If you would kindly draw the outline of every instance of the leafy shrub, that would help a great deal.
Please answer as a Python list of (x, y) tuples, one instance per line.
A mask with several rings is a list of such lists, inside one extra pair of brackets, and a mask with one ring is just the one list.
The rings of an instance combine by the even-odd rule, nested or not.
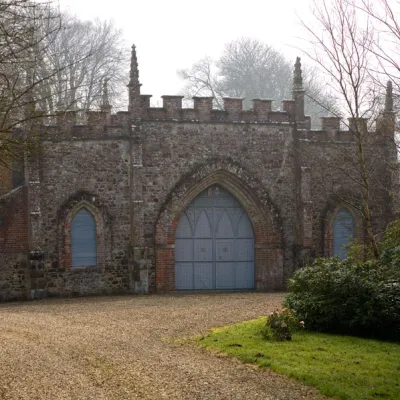
[(362, 263), (368, 260), (374, 259), (373, 250), (369, 244), (360, 244), (358, 240), (357, 239), (353, 239), (345, 246), (347, 249), (347, 256), (346, 258), (357, 264)]
[(380, 246), (381, 253), (380, 258), (381, 264), (387, 267), (395, 275), (399, 276), (400, 272), (400, 220), (397, 220), (389, 225), (389, 226), (385, 232), (384, 237)]
[(382, 254), (381, 260), (368, 260), (364, 262), (356, 262), (350, 258), (341, 260), (335, 258), (315, 260), (313, 264), (297, 271), (288, 282), (288, 287), (291, 293), (285, 298), (285, 305), (293, 311), (297, 318), (304, 320), (307, 328), (318, 331), (400, 340), (400, 267), (398, 269), (399, 251), (388, 247)]
[(383, 250), (392, 249), (397, 247), (400, 246), (400, 220), (399, 220), (392, 222), (388, 227), (385, 232), (384, 237), (380, 246), (382, 251)]
[(261, 331), (262, 336), (269, 340), (283, 341), (287, 340), (291, 340), (292, 336), (292, 331), (300, 328), (304, 328), (304, 322), (302, 321), (299, 322), (291, 310), (285, 309), (280, 312), (278, 310), (271, 312), (267, 318), (265, 323)]

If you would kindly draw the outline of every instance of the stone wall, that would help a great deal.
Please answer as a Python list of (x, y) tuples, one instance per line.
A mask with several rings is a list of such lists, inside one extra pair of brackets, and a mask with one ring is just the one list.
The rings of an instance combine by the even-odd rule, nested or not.
[[(261, 290), (282, 288), (293, 267), (293, 251), (298, 233), (292, 224), (297, 212), (293, 206), (296, 200), (294, 133), (292, 124), (190, 123), (170, 121), (142, 121), (131, 129), (127, 125), (113, 128), (94, 139), (90, 131), (70, 137), (66, 131), (57, 131), (52, 138), (43, 142), (41, 162), (31, 165), (31, 175), (40, 177), (35, 184), (35, 195), (31, 197), (31, 209), (38, 208), (40, 213), (33, 240), (43, 257), (44, 272), (35, 274), (31, 287), (48, 295), (70, 295), (119, 292), (142, 292), (173, 289), (174, 237), (173, 227), (168, 239), (157, 241), (156, 233), (166, 229), (166, 209), (174, 227), (187, 204), (207, 185), (217, 182), (231, 190), (238, 198), (253, 221), (256, 235), (256, 288)], [(82, 204), (91, 211), (97, 222), (98, 263), (97, 267), (71, 268), (69, 234), (71, 217)], [(169, 255), (168, 277), (162, 279), (162, 254), (165, 250)], [(214, 182), (207, 177), (218, 171), (227, 173)], [(32, 292), (31, 297), (42, 296)], [(176, 201), (178, 194), (183, 198)]]
[[(292, 220), (296, 218), (294, 209), (296, 185), (294, 179), (295, 160), (293, 148), (293, 124), (248, 124), (222, 123), (218, 124), (204, 123), (153, 122), (143, 121), (137, 135), (143, 153), (142, 162), (144, 166), (136, 171), (138, 207), (142, 216), (138, 222), (144, 231), (138, 233), (138, 238), (142, 238), (144, 246), (153, 246), (155, 230), (157, 236), (169, 230), (163, 237), (156, 240), (158, 260), (157, 264), (162, 274), (161, 258), (166, 265), (168, 280), (158, 277), (157, 289), (171, 289), (173, 278), (173, 256), (174, 230), (180, 215), (192, 199), (207, 185), (217, 183), (229, 188), (241, 203), (256, 225), (257, 212), (253, 211), (251, 201), (244, 196), (240, 198), (239, 191), (252, 193), (260, 204), (260, 213), (275, 221), (264, 236), (271, 236), (275, 239), (259, 238), (260, 254), (269, 246), (268, 251), (274, 247), (280, 249), (279, 254), (268, 258), (276, 258), (274, 262), (259, 261), (256, 268), (258, 279), (256, 286), (259, 290), (282, 288), (284, 284), (284, 277), (290, 274), (293, 267), (292, 248), (297, 239)], [(217, 171), (223, 171), (228, 173), (218, 180), (210, 178)], [(235, 186), (227, 182), (229, 174), (237, 179)], [(156, 286), (152, 277), (150, 283), (151, 287)]]
[[(337, 211), (350, 199), (359, 196), (360, 187), (354, 161), (357, 148), (352, 131), (357, 121), (349, 120), (350, 131), (341, 131), (339, 118), (324, 118), (321, 131), (310, 130), (310, 118), (305, 116), (300, 59), (296, 60), (292, 100), (282, 100), (282, 110), (273, 110), (272, 100), (255, 99), (251, 110), (243, 111), (242, 99), (224, 98), (224, 110), (213, 110), (211, 97), (194, 97), (194, 108), (182, 109), (182, 96), (163, 96), (163, 108), (150, 108), (150, 96), (141, 94), (135, 47), (132, 47), (128, 111), (113, 114), (105, 93), (100, 111), (87, 111), (82, 125), (82, 111), (59, 111), (56, 125), (42, 127), (39, 157), (29, 159), (25, 167), (26, 181), (24, 188), (12, 191), (11, 176), (0, 172), (3, 181), (0, 187), (9, 192), (0, 202), (0, 299), (116, 293), (143, 293), (175, 290), (175, 232), (182, 213), (197, 195), (212, 185), (221, 185), (238, 200), (250, 219), (254, 231), (255, 275), (255, 290), (282, 290), (293, 271), (318, 256), (332, 256), (332, 221)], [(378, 119), (376, 131), (365, 135), (368, 140), (365, 153), (372, 183), (371, 202), (376, 233), (382, 231), (394, 216), (394, 201), (387, 193), (398, 187), (390, 167), (398, 162), (394, 143), (394, 113), (385, 109), (385, 118)], [(96, 266), (72, 267), (71, 244), (71, 227), (73, 216), (82, 206), (90, 211), (96, 224)], [(352, 207), (358, 240), (365, 241), (365, 230), (360, 213)], [(366, 127), (366, 121), (359, 120), (360, 126)]]
[[(130, 192), (131, 186), (128, 165), (130, 161), (130, 145), (128, 140), (105, 140), (64, 140), (44, 141), (43, 146), (43, 156), (39, 171), (40, 181), (37, 195), (40, 206), (40, 225), (36, 233), (36, 245), (43, 254), (46, 274), (46, 290), (48, 295), (76, 295), (119, 292), (127, 291), (129, 287), (129, 268), (128, 264), (130, 236)], [(97, 237), (98, 265), (94, 267), (79, 268), (71, 268), (70, 245), (70, 225), (73, 214), (82, 206), (88, 208), (95, 217), (97, 226)]]
[(26, 298), (28, 293), (29, 279), (29, 259), (28, 254), (29, 250), (28, 243), (28, 220), (26, 188), (21, 187), (10, 192), (6, 195), (0, 198), (0, 300), (9, 300)]
[(0, 300), (10, 300), (25, 299), (28, 297), (29, 275), (29, 262), (27, 254), (19, 253), (5, 253), (0, 255)]
[[(268, 123), (163, 121), (141, 120), (132, 124), (116, 125), (94, 131), (90, 128), (52, 128), (54, 133), (42, 142), (42, 157), (29, 165), (30, 180), (27, 187), (16, 192), (7, 203), (7, 223), (0, 236), (1, 251), (12, 253), (7, 260), (3, 254), (4, 267), (1, 277), (3, 298), (10, 298), (111, 293), (141, 293), (174, 290), (174, 252), (175, 230), (181, 214), (198, 193), (213, 184), (221, 184), (239, 200), (252, 222), (255, 235), (256, 290), (274, 290), (284, 288), (286, 280), (294, 270), (316, 256), (332, 256), (332, 218), (343, 203), (340, 197), (355, 194), (354, 176), (343, 174), (343, 168), (350, 171), (355, 144), (348, 132), (314, 131), (297, 131), (294, 123)], [(70, 226), (73, 214), (82, 206), (90, 209), (96, 221), (97, 230), (98, 264), (94, 267), (71, 267)], [(383, 229), (392, 216), (390, 200), (377, 188), (374, 198), (375, 223), (378, 229)], [(378, 141), (373, 148), (375, 159), (388, 158), (389, 145)], [(376, 175), (386, 185), (390, 184), (390, 177), (383, 164), (376, 165)], [(364, 229), (362, 217), (353, 210), (358, 238), (364, 240)], [(28, 209), (30, 216), (31, 246), (28, 246)], [(31, 255), (27, 263), (28, 250)]]
[[(353, 135), (348, 131), (339, 131), (333, 132), (328, 130), (323, 132), (309, 132), (299, 141), (299, 153), (302, 174), (301, 181), (302, 215), (304, 227), (303, 236), (303, 245), (312, 256), (322, 256), (329, 257), (333, 255), (332, 228), (333, 217), (340, 208), (344, 207), (353, 215), (356, 226), (356, 239), (363, 244), (367, 239), (361, 210), (356, 209), (360, 204), (360, 198), (362, 197), (363, 183), (360, 175), (357, 148)], [(393, 187), (391, 165), (397, 163), (395, 146), (393, 138), (382, 141), (382, 132), (370, 132), (368, 139), (370, 143), (364, 143), (364, 154), (370, 188), (370, 205), (373, 216), (374, 233), (381, 233), (394, 218), (394, 203), (388, 188)]]

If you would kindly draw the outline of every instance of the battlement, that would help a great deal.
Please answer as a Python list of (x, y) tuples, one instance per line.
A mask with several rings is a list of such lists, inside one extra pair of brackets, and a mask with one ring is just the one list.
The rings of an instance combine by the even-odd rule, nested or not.
[(315, 141), (356, 142), (358, 133), (368, 133), (376, 144), (383, 143), (388, 138), (393, 141), (395, 129), (395, 122), (394, 113), (390, 112), (382, 112), (376, 120), (375, 129), (374, 131), (368, 131), (368, 125), (369, 119), (365, 118), (348, 118), (344, 128), (341, 126), (343, 120), (339, 117), (321, 117), (321, 130), (299, 130), (299, 139), (304, 140)]
[[(47, 127), (47, 132), (54, 136), (91, 137), (107, 136), (112, 137), (129, 135), (131, 127), (137, 125), (139, 121), (164, 122), (250, 124), (279, 124), (292, 125), (298, 132), (298, 139), (317, 141), (333, 141), (350, 142), (355, 140), (354, 132), (361, 130), (367, 130), (367, 120), (350, 118), (346, 130), (341, 130), (341, 120), (337, 117), (322, 117), (322, 130), (311, 130), (311, 117), (304, 115), (304, 92), (300, 59), (296, 59), (294, 71), (292, 99), (282, 100), (278, 110), (273, 110), (273, 99), (253, 99), (251, 110), (243, 110), (243, 98), (223, 97), (223, 109), (213, 109), (213, 97), (205, 97), (197, 96), (193, 97), (193, 108), (183, 108), (183, 95), (162, 95), (162, 107), (151, 107), (150, 100), (152, 95), (140, 94), (141, 87), (135, 45), (132, 49), (130, 80), (128, 85), (129, 101), (127, 111), (120, 111), (114, 114), (108, 98), (107, 80), (105, 80), (101, 105), (99, 111), (58, 111), (52, 125)], [(387, 135), (389, 131), (394, 131), (391, 102), (387, 100), (384, 116), (379, 118), (376, 125), (378, 132), (383, 135)], [(387, 99), (391, 96), (387, 92)]]
[[(355, 142), (354, 132), (358, 129), (367, 130), (367, 119), (363, 118), (358, 119), (348, 118), (347, 129), (342, 129), (340, 117), (321, 117), (321, 130), (311, 130), (311, 120), (310, 116), (305, 116), (302, 122), (295, 121), (295, 100), (282, 100), (280, 111), (272, 110), (273, 99), (252, 99), (253, 107), (249, 110), (243, 110), (243, 98), (224, 98), (224, 110), (213, 109), (213, 97), (193, 97), (194, 108), (182, 108), (183, 96), (174, 96), (168, 95), (162, 96), (163, 102), (163, 107), (150, 107), (150, 101), (151, 95), (141, 95), (141, 116), (133, 120), (129, 111), (120, 111), (115, 114), (111, 114), (111, 109), (106, 111), (89, 111), (83, 112), (73, 111), (59, 112), (54, 124), (45, 126), (46, 131), (51, 137), (58, 136), (70, 136), (74, 138), (83, 138), (105, 136), (110, 137), (127, 136), (126, 126), (139, 121), (156, 122), (220, 123), (245, 124), (263, 124), (267, 125), (282, 124), (293, 124), (298, 130), (299, 140), (322, 141)], [(377, 119), (377, 131), (383, 131), (378, 127), (385, 126), (381, 119)]]
[[(281, 110), (272, 110), (272, 99), (254, 99), (252, 109), (243, 111), (243, 98), (223, 98), (224, 104), (224, 110), (213, 109), (213, 97), (193, 97), (194, 108), (182, 108), (183, 96), (167, 95), (162, 96), (163, 102), (163, 107), (150, 107), (150, 101), (151, 95), (141, 95), (141, 113), (135, 118), (147, 121), (171, 121), (194, 122), (215, 122), (238, 123), (262, 123), (266, 124), (289, 123), (295, 123), (294, 100), (283, 100)], [(59, 126), (62, 131), (68, 130), (73, 126), (80, 125), (87, 126), (96, 131), (102, 130), (108, 125), (124, 125), (131, 117), (130, 111), (122, 111), (112, 114), (111, 109), (106, 111), (71, 111), (57, 112), (53, 125)], [(310, 129), (310, 117), (305, 116), (302, 128)]]
[(294, 73), (293, 100), (283, 100), (279, 112), (272, 109), (272, 99), (252, 99), (253, 107), (249, 110), (243, 110), (243, 98), (223, 97), (223, 110), (213, 109), (213, 97), (193, 97), (194, 108), (182, 108), (182, 96), (176, 95), (162, 95), (163, 107), (150, 107), (150, 95), (144, 95), (140, 93), (141, 87), (136, 50), (136, 46), (132, 45), (130, 79), (128, 86), (129, 92), (129, 104), (128, 108), (132, 120), (140, 119), (145, 120), (179, 121), (224, 123), (293, 124), (302, 129), (310, 129), (311, 125), (310, 118), (304, 115), (304, 92), (302, 84), (302, 76), (300, 58), (296, 59)]
[(243, 98), (237, 98), (227, 97), (223, 98), (223, 109), (213, 109), (213, 97), (193, 97), (193, 108), (182, 108), (183, 95), (162, 95), (162, 107), (151, 107), (150, 103), (151, 95), (141, 94), (141, 84), (139, 80), (139, 72), (135, 46), (132, 46), (130, 78), (128, 85), (129, 102), (127, 112), (118, 112), (112, 115), (112, 107), (108, 98), (107, 78), (104, 82), (102, 100), (99, 111), (58, 111), (52, 125), (46, 128), (50, 134), (63, 136), (70, 135), (74, 137), (111, 135), (124, 135), (128, 134), (126, 127), (136, 125), (138, 121), (163, 121), (205, 123), (225, 123), (284, 124), (292, 124), (298, 128), (305, 129), (310, 129), (311, 125), (310, 117), (304, 116), (304, 92), (302, 88), (302, 82), (300, 64), (301, 60), (297, 59), (294, 72), (297, 84), (293, 92), (293, 100), (282, 100), (280, 110), (272, 110), (272, 99), (252, 99), (253, 107), (249, 110), (243, 110)]
[(272, 100), (256, 99), (253, 100), (253, 108), (247, 111), (243, 110), (243, 98), (223, 98), (224, 106), (223, 110), (217, 109), (213, 109), (213, 97), (201, 97), (197, 96), (193, 98), (194, 108), (182, 108), (182, 102), (183, 96), (174, 96), (166, 95), (162, 96), (163, 102), (163, 107), (150, 107), (148, 100), (150, 96), (146, 95), (142, 102), (141, 118), (145, 120), (164, 120), (200, 122), (220, 122), (243, 123), (295, 123), (293, 107), (288, 107), (286, 103), (293, 103), (293, 101), (286, 101), (282, 102), (282, 111), (272, 111)]

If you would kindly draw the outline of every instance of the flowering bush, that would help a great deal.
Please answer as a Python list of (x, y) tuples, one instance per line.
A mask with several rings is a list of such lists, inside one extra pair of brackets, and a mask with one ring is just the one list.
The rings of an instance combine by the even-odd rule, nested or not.
[(292, 331), (298, 329), (304, 328), (304, 321), (299, 322), (292, 312), (288, 309), (284, 309), (281, 311), (276, 310), (276, 311), (270, 313), (266, 320), (265, 324), (262, 329), (261, 333), (266, 339), (271, 340), (283, 341), (287, 340), (291, 340), (292, 336)]

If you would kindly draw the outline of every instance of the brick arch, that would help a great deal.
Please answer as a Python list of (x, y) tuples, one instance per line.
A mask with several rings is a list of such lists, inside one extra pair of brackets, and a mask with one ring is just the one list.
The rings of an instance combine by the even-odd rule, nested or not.
[(180, 218), (185, 209), (196, 196), (210, 186), (217, 184), (229, 191), (241, 204), (248, 216), (253, 226), (255, 243), (255, 274), (256, 280), (255, 285), (257, 290), (270, 290), (283, 288), (283, 249), (280, 216), (278, 210), (271, 202), (268, 194), (262, 186), (241, 167), (227, 163), (223, 164), (219, 163), (212, 165), (207, 165), (188, 175), (176, 185), (169, 195), (158, 216), (155, 232), (156, 256), (156, 286), (159, 291), (175, 290), (175, 255), (174, 250), (176, 229)]
[[(84, 267), (82, 268), (96, 268), (104, 271), (105, 263), (105, 259), (107, 255), (111, 254), (112, 243), (109, 214), (103, 206), (96, 195), (86, 192), (79, 192), (67, 200), (61, 207), (58, 214), (58, 234), (59, 256), (59, 267), (68, 269), (72, 267), (71, 248), (71, 225), (73, 217), (80, 209), (85, 208), (93, 215), (96, 225), (97, 266)], [(83, 267), (73, 267), (78, 269)]]
[(363, 220), (359, 212), (357, 212), (354, 208), (343, 202), (335, 202), (335, 203), (328, 204), (324, 217), (323, 224), (324, 252), (323, 250), (324, 257), (333, 257), (333, 228), (334, 220), (338, 212), (342, 209), (344, 209), (350, 213), (353, 218), (355, 226), (355, 238), (360, 244), (364, 244), (364, 225)]

